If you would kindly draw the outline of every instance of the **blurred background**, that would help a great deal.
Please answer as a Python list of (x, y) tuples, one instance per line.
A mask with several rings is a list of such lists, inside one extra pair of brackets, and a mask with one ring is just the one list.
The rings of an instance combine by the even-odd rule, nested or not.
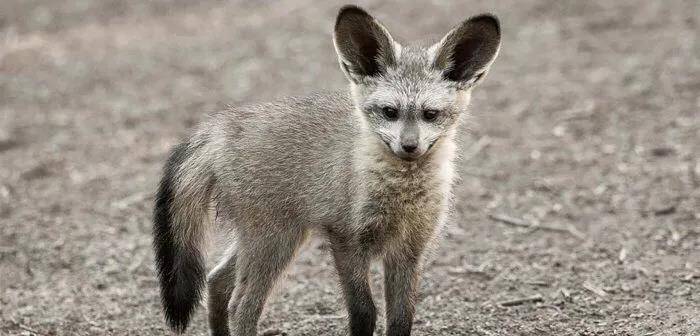
[[(484, 85), (476, 90), (472, 105), (473, 121), (463, 136), (454, 214), (444, 241), (425, 273), (415, 325), (417, 335), (699, 335), (700, 331), (700, 58), (699, 1), (580, 1), (510, 0), (502, 1), (359, 1), (401, 41), (434, 42), (465, 17), (489, 10), (502, 18), (503, 49)], [(158, 176), (167, 152), (204, 114), (233, 105), (323, 90), (346, 90), (346, 81), (339, 70), (330, 37), (335, 16), (342, 3), (335, 1), (277, 1), (93, 0), (89, 1), (1, 0), (0, 13), (0, 335), (165, 335), (152, 259), (150, 211)], [(342, 335), (345, 324), (337, 282), (325, 244), (314, 239), (295, 263), (262, 317), (261, 330), (277, 329), (290, 335)], [(205, 308), (198, 310), (190, 335), (206, 335)], [(381, 299), (381, 270), (374, 269), (375, 295)]]

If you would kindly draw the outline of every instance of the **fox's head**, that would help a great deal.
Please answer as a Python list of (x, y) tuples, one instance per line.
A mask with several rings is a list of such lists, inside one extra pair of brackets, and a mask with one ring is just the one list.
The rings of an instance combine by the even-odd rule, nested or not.
[(350, 82), (355, 105), (365, 128), (378, 137), (392, 153), (405, 160), (415, 160), (425, 155), (440, 138), (452, 133), (468, 105), (472, 88), (483, 80), (486, 73), (496, 57), (500, 47), (500, 28), (497, 18), (488, 14), (469, 18), (453, 29), (439, 42), (428, 48), (403, 46), (396, 42), (384, 26), (361, 8), (354, 6), (345, 6), (339, 11), (334, 32), (334, 42), (341, 68)]

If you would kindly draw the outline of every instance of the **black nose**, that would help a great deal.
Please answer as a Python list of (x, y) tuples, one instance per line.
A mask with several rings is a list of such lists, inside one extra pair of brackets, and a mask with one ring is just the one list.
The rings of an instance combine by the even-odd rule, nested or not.
[(402, 148), (406, 153), (411, 153), (415, 152), (418, 146), (414, 144), (404, 144), (403, 143)]

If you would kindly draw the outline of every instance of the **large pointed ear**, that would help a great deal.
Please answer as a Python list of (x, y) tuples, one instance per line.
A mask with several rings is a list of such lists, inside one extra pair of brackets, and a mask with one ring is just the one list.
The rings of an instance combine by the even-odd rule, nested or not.
[(482, 80), (485, 74), (495, 59), (500, 48), (500, 25), (498, 20), (495, 16), (488, 14), (482, 14), (468, 19), (452, 30), (438, 43), (434, 46), (435, 50), (433, 66), (443, 72), (443, 77), (447, 80), (456, 82), (460, 88), (469, 88)]
[(357, 6), (347, 5), (340, 9), (335, 25), (334, 36), (334, 43), (341, 67), (350, 81), (358, 84), (368, 77), (375, 77), (385, 72), (386, 68), (395, 64), (396, 60), (395, 50), (397, 46), (385, 27), (365, 11)]

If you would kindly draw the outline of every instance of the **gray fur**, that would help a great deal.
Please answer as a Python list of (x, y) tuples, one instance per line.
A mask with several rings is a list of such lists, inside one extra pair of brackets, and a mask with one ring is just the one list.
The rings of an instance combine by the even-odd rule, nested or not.
[[(311, 232), (319, 232), (329, 240), (350, 316), (349, 328), (352, 335), (372, 335), (377, 315), (368, 280), (369, 264), (376, 258), (383, 258), (386, 279), (387, 335), (410, 335), (421, 266), (426, 252), (446, 219), (453, 176), (452, 162), (456, 152), (454, 139), (458, 126), (466, 111), (472, 86), (445, 78), (452, 64), (436, 67), (436, 57), (446, 46), (439, 44), (429, 49), (400, 46), (378, 22), (361, 9), (350, 6), (341, 9), (336, 27), (347, 27), (334, 37), (341, 65), (351, 82), (351, 93), (324, 93), (234, 109), (214, 114), (200, 125), (188, 142), (189, 156), (177, 171), (173, 211), (176, 234), (184, 245), (201, 243), (207, 221), (201, 209), (212, 204), (237, 243), (209, 276), (209, 309), (212, 335), (252, 336), (256, 334), (257, 322), (271, 288)], [(366, 72), (367, 63), (358, 66), (352, 58), (363, 57), (362, 50), (353, 50), (352, 37), (367, 25), (374, 27), (370, 35), (391, 47), (371, 57), (385, 57), (387, 61), (378, 62), (376, 71)], [(389, 121), (381, 115), (384, 106), (391, 106), (399, 112), (397, 120)], [(201, 197), (210, 191), (203, 188), (213, 183), (213, 200), (201, 205)], [(433, 121), (425, 120), (424, 113), (427, 109), (440, 111)], [(416, 153), (407, 153), (401, 148), (408, 142), (417, 145)], [(490, 65), (498, 50), (488, 55), (478, 55)]]

